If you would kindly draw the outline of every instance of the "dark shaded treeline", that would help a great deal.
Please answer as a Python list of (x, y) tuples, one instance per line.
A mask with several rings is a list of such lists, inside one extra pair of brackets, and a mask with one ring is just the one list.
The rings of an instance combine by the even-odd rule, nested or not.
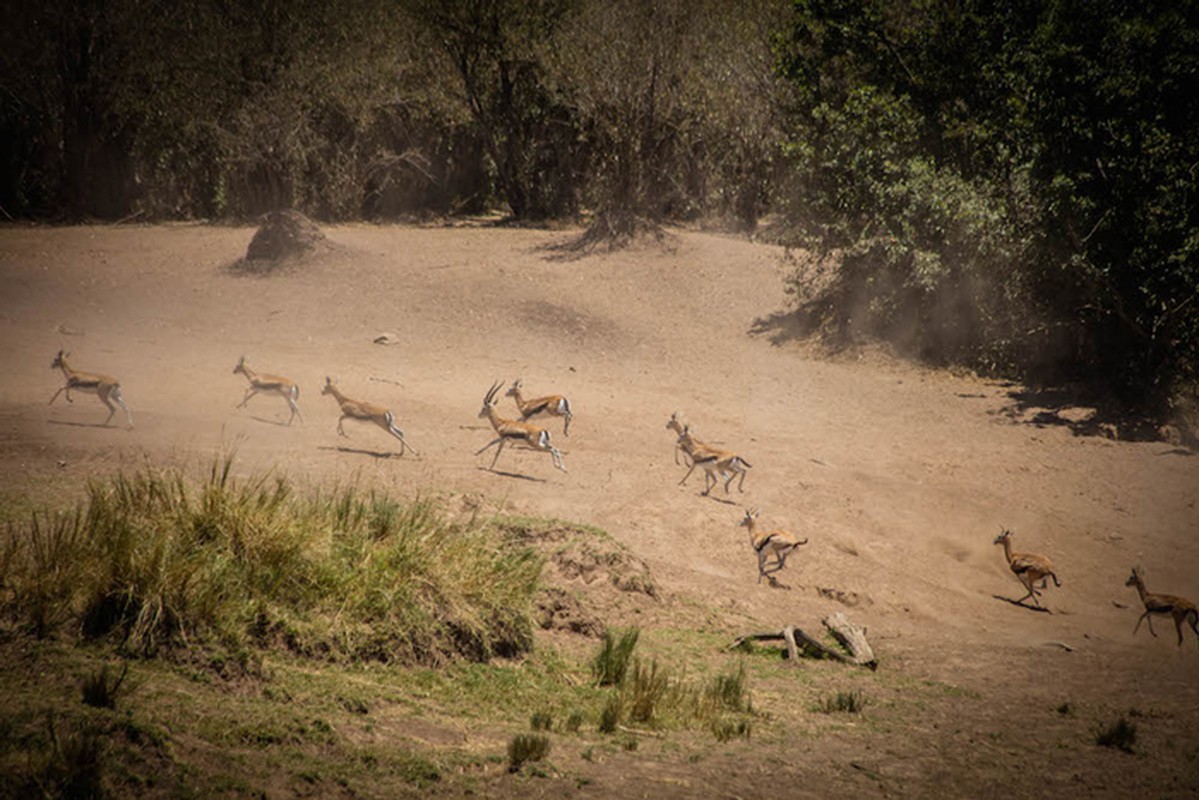
[(772, 235), (835, 258), (836, 270), (797, 270), (793, 285), (804, 325), (836, 338), (881, 335), (932, 361), (962, 363), (1005, 374), (1073, 380), (1128, 405), (1161, 413), (1194, 383), (1199, 331), (1199, 240), (1195, 196), (1199, 159), (1199, 14), (1196, 2), (930, 0), (920, 3), (784, 0), (331, 0), (325, 3), (128, 0), (52, 0), (0, 9), (0, 208), (11, 217), (59, 219), (249, 218), (267, 210), (292, 206), (321, 219), (383, 219), (506, 208), (517, 220), (587, 217), (600, 238), (627, 237), (642, 223), (717, 218), (751, 231), (767, 211), (776, 212)]

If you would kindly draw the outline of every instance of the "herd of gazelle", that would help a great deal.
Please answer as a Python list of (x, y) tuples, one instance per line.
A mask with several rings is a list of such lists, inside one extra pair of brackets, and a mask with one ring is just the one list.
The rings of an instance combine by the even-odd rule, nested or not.
[[(525, 421), (540, 414), (564, 417), (563, 435), (567, 435), (573, 416), (569, 400), (560, 394), (528, 399), (522, 395), (522, 380), (516, 379), (504, 395), (514, 399), (521, 419), (507, 419), (496, 412), (497, 394), (503, 383), (495, 382), (485, 395), (478, 417), (489, 421), (497, 437), (478, 451), (476, 456), (498, 445), (489, 469), (494, 467), (506, 443), (548, 453), (556, 469), (566, 471), (560, 450), (552, 445), (550, 431)], [(710, 446), (697, 439), (675, 411), (665, 425), (677, 435), (674, 457), (678, 465), (680, 452), (688, 468), (679, 485), (684, 484), (698, 465), (705, 471), (705, 496), (723, 477), (727, 494), (733, 479), (739, 477), (738, 488), (741, 492), (750, 463), (738, 454)], [(71, 391), (95, 394), (110, 412), (102, 425), (108, 425), (118, 406), (125, 412), (129, 428), (133, 428), (132, 416), (122, 397), (119, 380), (107, 375), (76, 371), (67, 364), (70, 354), (60, 349), (50, 366), (61, 371), (66, 382), (51, 396), (50, 405), (62, 392), (71, 403)], [(759, 582), (764, 578), (776, 586), (775, 574), (784, 568), (788, 555), (809, 542), (781, 529), (756, 531), (756, 520), (761, 511), (747, 508), (739, 525), (748, 529), (751, 546), (758, 558)], [(1180, 647), (1183, 640), (1182, 623), (1187, 623), (1199, 639), (1199, 610), (1193, 602), (1181, 597), (1147, 592), (1140, 568), (1134, 567), (1125, 585), (1135, 586), (1145, 609), (1134, 627), (1134, 635), (1146, 619), (1151, 634), (1157, 637), (1152, 625), (1152, 615), (1171, 616), (1174, 622)], [(1031, 599), (1039, 609), (1041, 592), (1051, 578), (1057, 588), (1061, 586), (1052, 561), (1042, 554), (1014, 552), (1011, 548), (1012, 531), (1004, 530), (993, 542), (1001, 546), (1010, 569), (1028, 592), (1015, 603)], [(401, 442), (401, 457), (407, 449), (419, 454), (405, 439), (392, 411), (383, 406), (346, 397), (328, 376), (321, 394), (333, 396), (342, 412), (337, 424), (338, 435), (346, 436), (342, 423), (347, 419), (375, 424)], [(255, 372), (248, 367), (242, 355), (232, 372), (243, 375), (249, 383), (239, 407), (243, 407), (257, 394), (275, 394), (287, 401), (290, 411), (287, 426), (297, 417), (304, 421), (298, 407), (299, 387), (294, 381), (280, 376)]]

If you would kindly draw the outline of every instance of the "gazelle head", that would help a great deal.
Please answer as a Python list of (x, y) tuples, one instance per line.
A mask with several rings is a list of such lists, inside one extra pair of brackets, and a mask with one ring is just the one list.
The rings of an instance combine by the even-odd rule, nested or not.
[(760, 508), (755, 507), (754, 509), (745, 509), (745, 515), (739, 524), (739, 526), (750, 528), (752, 528), (755, 520), (760, 515)]
[(330, 377), (326, 375), (326, 383), (321, 393), (322, 395), (329, 394), (333, 394), (334, 390), (334, 385)]
[(994, 540), (993, 544), (1000, 545), (1009, 540), (1012, 535), (1011, 531), (1006, 529), (1002, 529), (1002, 531)]
[(1139, 566), (1134, 566), (1129, 577), (1126, 581), (1125, 586), (1135, 586), (1143, 582), (1143, 575)]
[(484, 397), (482, 406), (478, 416), (480, 419), (488, 417), (492, 407), (495, 403), (496, 395), (499, 389), (502, 388), (502, 382), (498, 381), (493, 384)]
[(668, 429), (674, 430), (681, 435), (683, 432), (684, 427), (681, 421), (679, 411), (674, 411), (665, 426)]
[(239, 359), (238, 363), (233, 370), (233, 374), (244, 373), (245, 367), (245, 358), (243, 354)]
[(521, 378), (516, 378), (505, 394), (505, 397), (515, 397), (521, 390), (523, 385)]
[(52, 369), (57, 369), (65, 366), (65, 360), (70, 354), (64, 350), (60, 349), (49, 367)]

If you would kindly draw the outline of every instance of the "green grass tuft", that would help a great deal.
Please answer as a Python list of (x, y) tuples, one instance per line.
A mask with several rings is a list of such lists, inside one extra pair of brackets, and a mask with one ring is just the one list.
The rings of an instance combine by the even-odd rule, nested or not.
[(639, 629), (633, 628), (623, 633), (618, 640), (610, 630), (604, 632), (600, 650), (592, 661), (592, 672), (598, 686), (617, 686), (623, 683), (640, 635)]
[(540, 761), (546, 758), (550, 751), (550, 741), (547, 736), (540, 734), (518, 734), (509, 741), (508, 748), (509, 772), (516, 772), (526, 763)]
[(867, 702), (857, 690), (848, 692), (839, 692), (835, 695), (826, 699), (818, 705), (816, 710), (825, 713), (861, 713)]
[(128, 674), (128, 662), (124, 662), (119, 675), (110, 676), (109, 667), (106, 663), (97, 671), (88, 674), (81, 682), (82, 701), (89, 706), (112, 709), (116, 707), (116, 699)]

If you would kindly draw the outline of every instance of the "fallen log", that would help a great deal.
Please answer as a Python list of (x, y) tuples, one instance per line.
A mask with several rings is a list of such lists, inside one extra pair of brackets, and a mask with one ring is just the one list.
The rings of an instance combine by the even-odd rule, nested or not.
[(877, 661), (866, 638), (866, 630), (855, 625), (841, 612), (837, 612), (821, 620), (823, 624), (844, 648), (851, 654), (853, 663), (867, 667), (873, 671), (877, 669)]
[(736, 638), (726, 649), (733, 650), (746, 641), (785, 641), (788, 660), (798, 664), (801, 648), (805, 654), (869, 668), (873, 670), (877, 669), (877, 661), (865, 636), (866, 631), (853, 624), (840, 611), (821, 621), (848, 652), (849, 655), (829, 647), (797, 626), (786, 626), (780, 630), (749, 633)]

